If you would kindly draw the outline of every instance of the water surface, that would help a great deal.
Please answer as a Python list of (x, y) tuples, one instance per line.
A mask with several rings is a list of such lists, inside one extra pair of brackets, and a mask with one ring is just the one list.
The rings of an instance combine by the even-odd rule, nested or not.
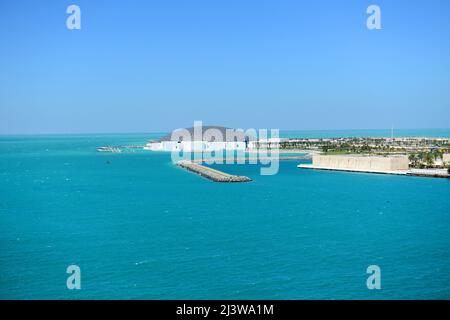
[[(279, 174), (272, 176), (259, 176), (259, 166), (229, 165), (214, 166), (228, 172), (250, 176), (255, 181), (239, 184), (214, 183), (172, 165), (168, 153), (132, 152), (117, 154), (96, 152), (95, 147), (103, 145), (140, 144), (159, 134), (131, 134), (127, 135), (29, 136), (1, 136), (0, 141), (0, 298), (39, 299), (78, 299), (82, 298), (107, 299), (338, 299), (413, 299), (450, 298), (450, 180), (442, 179), (306, 170), (296, 168), (299, 161), (282, 161)], [(366, 267), (372, 264), (380, 265), (382, 272), (382, 290), (372, 292), (366, 288)], [(82, 275), (82, 289), (71, 291), (66, 288), (66, 267), (72, 264), (80, 265)]]

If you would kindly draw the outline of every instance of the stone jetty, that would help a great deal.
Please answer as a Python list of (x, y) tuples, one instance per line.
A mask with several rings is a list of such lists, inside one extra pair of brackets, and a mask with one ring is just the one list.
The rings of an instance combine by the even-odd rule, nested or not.
[(177, 162), (177, 165), (188, 170), (198, 174), (213, 181), (218, 182), (244, 182), (253, 181), (249, 177), (243, 176), (232, 175), (197, 163), (187, 160), (182, 160)]

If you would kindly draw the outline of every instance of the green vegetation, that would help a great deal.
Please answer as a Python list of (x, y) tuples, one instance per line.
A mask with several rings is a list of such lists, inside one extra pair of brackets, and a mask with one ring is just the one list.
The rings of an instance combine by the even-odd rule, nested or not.
[[(288, 150), (291, 149), (314, 150), (320, 151), (327, 154), (340, 154), (353, 153), (376, 154), (404, 153), (432, 152), (432, 157), (436, 160), (442, 157), (442, 152), (450, 152), (450, 139), (424, 138), (395, 138), (397, 139), (383, 138), (355, 137), (353, 138), (294, 138), (285, 140), (280, 142), (280, 149)], [(428, 162), (431, 163), (430, 159)]]
[(416, 168), (431, 168), (435, 166), (435, 162), (440, 159), (442, 159), (443, 153), (441, 150), (432, 150), (432, 151), (425, 152), (427, 151), (423, 151), (416, 153), (418, 154), (414, 153), (409, 154), (408, 159), (409, 157), (411, 167)]
[(405, 152), (404, 148), (400, 150), (398, 149), (393, 149), (389, 146), (373, 146), (366, 144), (359, 145), (348, 143), (343, 143), (341, 144), (326, 144), (321, 146), (321, 151), (326, 154), (382, 154), (394, 152), (398, 153), (399, 152)]
[(408, 158), (410, 162), (412, 167), (418, 167), (420, 159), (419, 161), (419, 159), (417, 155), (415, 154), (409, 154)]

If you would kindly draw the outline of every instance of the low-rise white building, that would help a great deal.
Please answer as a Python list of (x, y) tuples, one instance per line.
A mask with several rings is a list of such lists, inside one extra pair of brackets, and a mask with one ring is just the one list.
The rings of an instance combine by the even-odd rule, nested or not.
[(175, 151), (194, 152), (201, 152), (219, 150), (245, 150), (251, 148), (255, 145), (256, 138), (252, 134), (247, 134), (242, 130), (228, 128), (215, 126), (203, 126), (199, 127), (193, 127), (185, 129), (178, 129), (158, 140), (150, 141), (144, 148), (145, 150), (158, 151), (164, 151), (171, 152)]
[(409, 170), (409, 161), (406, 155), (376, 156), (348, 155), (313, 155), (313, 167), (324, 168), (348, 170), (386, 171)]

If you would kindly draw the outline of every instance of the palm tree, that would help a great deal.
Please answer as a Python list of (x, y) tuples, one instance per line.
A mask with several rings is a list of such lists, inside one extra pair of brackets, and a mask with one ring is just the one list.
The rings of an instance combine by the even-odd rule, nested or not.
[(428, 167), (432, 167), (434, 164), (434, 159), (431, 153), (426, 153), (425, 158), (424, 157), (425, 162)]
[(417, 157), (419, 161), (423, 161), (425, 157), (425, 153), (423, 152), (419, 152), (417, 156)]
[(409, 154), (408, 158), (411, 163), (412, 167), (416, 167), (417, 165), (418, 159), (416, 155), (417, 154), (411, 153), (413, 154)]
[(441, 159), (443, 155), (443, 152), (439, 151), (441, 150), (435, 149), (434, 149), (432, 153), (433, 154), (434, 160)]

